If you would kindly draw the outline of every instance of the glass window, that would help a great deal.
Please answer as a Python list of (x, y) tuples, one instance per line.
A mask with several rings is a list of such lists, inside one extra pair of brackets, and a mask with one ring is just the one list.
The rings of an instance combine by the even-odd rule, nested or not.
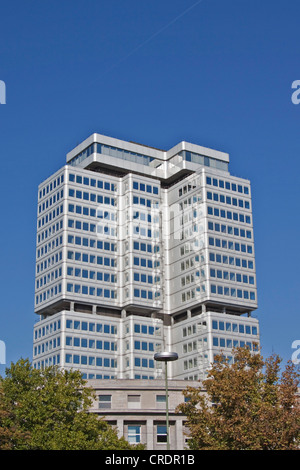
[(167, 441), (167, 427), (164, 425), (157, 425), (157, 443), (166, 443)]
[(164, 395), (156, 395), (156, 403), (166, 403), (166, 396)]
[(111, 409), (111, 395), (99, 395), (99, 409)]
[(79, 364), (80, 362), (80, 356), (78, 355), (74, 355), (73, 358), (73, 363), (75, 364)]
[(87, 356), (81, 356), (81, 364), (86, 365), (87, 363)]
[(66, 362), (67, 363), (71, 363), (72, 361), (72, 355), (70, 354), (66, 354), (65, 358)]
[(132, 409), (134, 408), (136, 409), (141, 407), (141, 399), (140, 395), (128, 395), (128, 408)]
[(141, 331), (143, 334), (147, 334), (147, 326), (146, 325), (142, 325)]
[(143, 368), (147, 368), (148, 366), (148, 360), (144, 358), (142, 358), (142, 366)]
[(139, 425), (128, 425), (128, 442), (131, 444), (136, 444), (141, 442), (141, 426)]

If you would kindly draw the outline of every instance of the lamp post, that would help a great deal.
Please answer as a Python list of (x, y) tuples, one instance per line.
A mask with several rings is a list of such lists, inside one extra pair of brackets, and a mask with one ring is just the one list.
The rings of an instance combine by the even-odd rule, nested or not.
[(168, 398), (168, 371), (167, 366), (168, 362), (177, 360), (178, 358), (178, 354), (174, 352), (162, 352), (160, 353), (156, 353), (154, 356), (154, 360), (158, 361), (165, 362), (165, 377), (166, 399), (166, 419), (167, 441), (167, 450), (171, 449), (170, 448), (169, 435), (169, 419)]

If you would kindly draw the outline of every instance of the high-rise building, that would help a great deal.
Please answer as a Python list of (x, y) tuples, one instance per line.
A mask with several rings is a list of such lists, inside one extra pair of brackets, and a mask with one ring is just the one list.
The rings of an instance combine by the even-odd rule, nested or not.
[(38, 369), (54, 363), (66, 369), (80, 369), (84, 377), (90, 379), (154, 379), (164, 377), (160, 363), (154, 361), (154, 353), (166, 350), (178, 353), (179, 359), (170, 365), (170, 377), (174, 379), (199, 380), (204, 378), (215, 355), (221, 353), (231, 362), (233, 347), (246, 345), (253, 351), (259, 346), (259, 321), (250, 314), (257, 308), (254, 242), (250, 182), (231, 175), (228, 170), (229, 154), (183, 142), (166, 151), (97, 134), (93, 134), (67, 154), (66, 165), (42, 183), (38, 190), (35, 311), (39, 318), (34, 327), (33, 364)]

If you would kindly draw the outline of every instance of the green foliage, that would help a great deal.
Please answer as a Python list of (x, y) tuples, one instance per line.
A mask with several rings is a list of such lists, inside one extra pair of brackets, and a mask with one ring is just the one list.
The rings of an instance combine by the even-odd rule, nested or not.
[[(14, 413), (12, 407), (8, 407), (5, 401), (4, 396), (3, 385), (0, 381), (0, 450), (12, 450), (18, 447), (26, 444), (30, 437), (28, 433), (21, 430), (20, 427), (16, 421)], [(16, 406), (13, 407), (16, 409)]]
[[(5, 414), (5, 418), (2, 422), (4, 432), (9, 432), (15, 437), (7, 447), (7, 440), (0, 440), (0, 448), (40, 450), (126, 450), (140, 448), (132, 446), (123, 438), (118, 438), (116, 431), (103, 420), (89, 411), (94, 397), (94, 391), (87, 387), (79, 371), (63, 371), (51, 366), (41, 371), (33, 368), (28, 360), (21, 359), (6, 370), (6, 377), (1, 379), (0, 410)], [(1, 437), (1, 412), (0, 414), (0, 439)]]
[(300, 441), (300, 412), (298, 390), (299, 374), (294, 365), (289, 363), (280, 377), (280, 358), (275, 355), (264, 361), (260, 354), (253, 354), (246, 348), (239, 348), (234, 351), (235, 360), (233, 366), (226, 363), (221, 355), (217, 357), (208, 374), (208, 378), (203, 383), (203, 389), (188, 387), (184, 394), (190, 401), (179, 406), (179, 410), (187, 416), (187, 426), (190, 432), (189, 447), (194, 450), (271, 450), (299, 449)]

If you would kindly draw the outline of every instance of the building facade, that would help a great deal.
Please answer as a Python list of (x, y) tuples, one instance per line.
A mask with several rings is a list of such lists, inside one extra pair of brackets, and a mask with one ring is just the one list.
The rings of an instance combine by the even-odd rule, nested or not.
[(246, 345), (255, 352), (259, 344), (259, 323), (251, 314), (257, 307), (254, 241), (250, 181), (230, 175), (228, 154), (185, 142), (165, 151), (100, 135), (94, 134), (68, 153), (65, 166), (39, 185), (38, 193), (35, 311), (39, 318), (34, 327), (33, 364), (37, 369), (54, 364), (64, 368), (80, 369), (86, 379), (136, 379), (147, 380), (163, 378), (162, 364), (154, 361), (154, 354), (164, 350), (177, 352), (179, 357), (169, 368), (170, 378), (176, 380), (203, 380), (215, 355), (221, 353), (232, 362), (232, 347)]
[[(96, 397), (90, 411), (102, 417), (117, 430), (119, 437), (124, 436), (126, 440), (132, 444), (144, 443), (147, 450), (165, 450), (167, 441), (165, 380), (136, 380), (116, 379), (114, 380), (94, 380), (88, 381), (88, 385), (94, 389)], [(186, 380), (171, 380), (168, 389), (169, 421), (169, 432), (170, 450), (183, 450), (187, 448), (188, 430), (185, 426), (185, 417), (177, 409), (178, 405), (186, 401), (182, 391), (186, 389)], [(192, 386), (199, 386), (199, 382), (188, 382)]]

